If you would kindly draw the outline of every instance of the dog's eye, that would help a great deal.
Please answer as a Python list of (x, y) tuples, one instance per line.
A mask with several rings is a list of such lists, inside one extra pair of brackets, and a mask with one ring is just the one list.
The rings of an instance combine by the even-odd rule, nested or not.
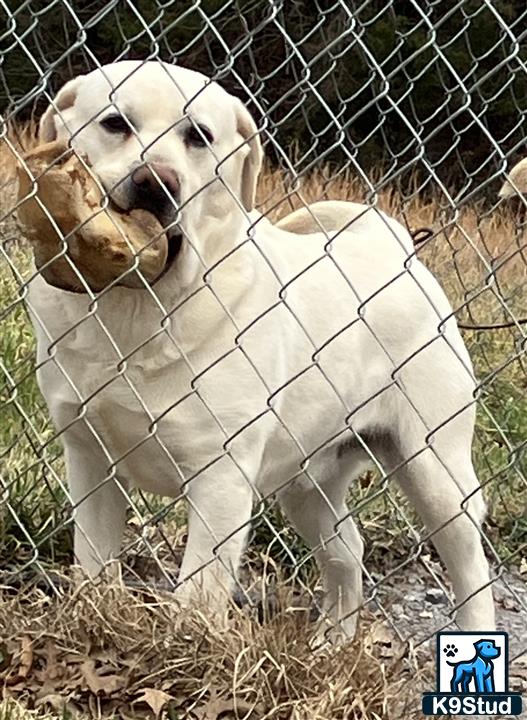
[(185, 133), (185, 143), (190, 146), (199, 147), (203, 147), (213, 142), (213, 137), (210, 131), (205, 127), (200, 125), (196, 127), (192, 126), (188, 127)]
[(100, 122), (101, 126), (105, 128), (108, 132), (116, 134), (124, 134), (128, 135), (131, 134), (131, 127), (129, 122), (121, 115), (115, 114), (117, 115), (112, 115), (105, 118)]

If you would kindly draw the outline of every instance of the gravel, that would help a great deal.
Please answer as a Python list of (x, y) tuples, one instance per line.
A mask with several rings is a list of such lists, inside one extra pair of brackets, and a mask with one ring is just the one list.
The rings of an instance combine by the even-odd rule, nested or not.
[[(443, 588), (433, 586), (435, 582), (428, 569), (414, 567), (409, 577), (392, 576), (388, 581), (384, 579), (377, 591), (376, 598), (367, 605), (378, 616), (385, 619), (403, 641), (411, 641), (418, 646), (419, 655), (424, 660), (433, 656), (435, 648), (435, 634), (440, 628), (456, 630), (455, 624), (449, 622), (448, 614), (452, 607), (451, 597)], [(494, 584), (494, 592), (497, 614), (497, 629), (508, 632), (509, 636), (509, 690), (524, 694), (524, 709), (519, 718), (527, 719), (527, 576), (516, 570), (504, 571)], [(436, 563), (435, 574), (440, 578), (440, 568)], [(423, 691), (433, 691), (435, 688), (423, 688)]]

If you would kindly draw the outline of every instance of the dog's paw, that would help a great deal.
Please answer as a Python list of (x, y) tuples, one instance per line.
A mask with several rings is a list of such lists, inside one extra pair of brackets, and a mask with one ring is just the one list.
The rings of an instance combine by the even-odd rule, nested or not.
[(443, 651), (447, 657), (453, 657), (457, 654), (458, 650), (456, 646), (452, 644), (448, 644), (444, 647)]
[(323, 653), (342, 646), (347, 643), (353, 640), (356, 633), (357, 625), (357, 614), (353, 614), (347, 618), (333, 621), (329, 617), (323, 618), (319, 618), (316, 631), (309, 644), (312, 651), (319, 653)]

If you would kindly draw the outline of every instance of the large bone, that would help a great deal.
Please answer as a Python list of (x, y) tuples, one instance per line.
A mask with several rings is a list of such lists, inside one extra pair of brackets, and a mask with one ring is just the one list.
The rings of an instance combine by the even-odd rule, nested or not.
[(103, 193), (87, 166), (72, 150), (57, 142), (52, 142), (35, 148), (24, 157), (18, 168), (19, 187), (17, 215), (23, 231), (32, 246), (36, 265), (47, 282), (60, 288), (78, 292), (86, 291), (86, 287), (68, 261), (67, 256), (92, 291), (100, 291), (113, 282), (130, 287), (145, 287), (144, 282), (135, 270), (139, 270), (147, 282), (151, 283), (161, 274), (167, 261), (168, 240), (162, 226), (152, 214), (144, 210), (136, 209), (126, 213), (117, 211), (112, 207), (102, 208)]

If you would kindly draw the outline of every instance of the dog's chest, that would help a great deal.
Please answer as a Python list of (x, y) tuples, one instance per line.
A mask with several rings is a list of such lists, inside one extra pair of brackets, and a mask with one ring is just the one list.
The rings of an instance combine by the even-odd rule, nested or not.
[(206, 453), (206, 449), (200, 446), (200, 434), (193, 432), (196, 414), (201, 415), (201, 424), (207, 425), (206, 419), (200, 412), (199, 404), (191, 396), (183, 400), (184, 394), (177, 379), (177, 375), (168, 368), (162, 373), (151, 373), (145, 378), (143, 372), (131, 371), (106, 391), (101, 391), (89, 412), (100, 434), (115, 460), (117, 472), (133, 485), (154, 492), (166, 495), (174, 495), (198, 458)]
[[(97, 436), (96, 443), (104, 448), (118, 475), (133, 485), (159, 494), (172, 495), (177, 494), (182, 473), (189, 474), (210, 450), (206, 447), (217, 431), (192, 385), (193, 374), (168, 336), (161, 334), (140, 347), (142, 339), (131, 328), (127, 338), (118, 337), (121, 358), (113, 351), (109, 340), (100, 333), (82, 333), (80, 328), (76, 336), (57, 344), (53, 362), (44, 362), (39, 375), (39, 382), (58, 430), (74, 425), (74, 432), (81, 434), (80, 443), (87, 448), (93, 446), (93, 434)], [(42, 343), (41, 358), (47, 358), (47, 347)], [(129, 350), (128, 358), (122, 350)]]
[[(41, 378), (41, 385), (57, 425), (63, 428), (80, 415), (86, 418), (108, 453), (118, 475), (133, 485), (163, 495), (177, 495), (182, 483), (222, 456), (226, 442), (266, 408), (267, 391), (241, 350), (225, 353), (223, 343), (229, 343), (227, 337), (202, 354), (195, 352), (184, 358), (178, 353), (170, 339), (160, 334), (157, 339), (140, 348), (123, 361), (116, 361), (100, 338), (93, 351), (87, 342), (57, 348), (57, 359), (80, 396), (80, 401), (64, 381), (64, 374), (50, 368)], [(245, 442), (246, 431), (236, 443)]]
[[(134, 486), (163, 495), (175, 495), (186, 478), (205, 464), (212, 451), (212, 444), (221, 447), (221, 439), (197, 393), (193, 392), (186, 374), (178, 364), (169, 364), (156, 369), (130, 366), (121, 375), (115, 376), (115, 367), (97, 364), (86, 368), (85, 380), (77, 379), (77, 384), (86, 400), (82, 406), (77, 403), (77, 409), (70, 407), (68, 413), (77, 412), (82, 407), (87, 420), (104, 445), (119, 476)], [(54, 407), (54, 399), (49, 406)]]

